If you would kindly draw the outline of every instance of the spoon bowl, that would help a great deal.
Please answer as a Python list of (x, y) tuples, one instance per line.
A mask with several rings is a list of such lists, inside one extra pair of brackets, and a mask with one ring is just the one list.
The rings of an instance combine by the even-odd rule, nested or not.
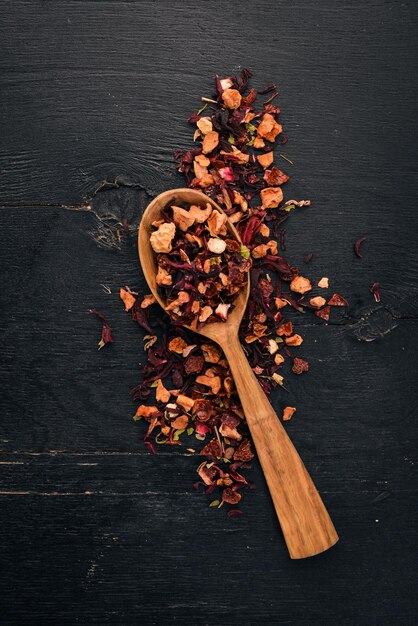
[[(138, 247), (140, 260), (144, 275), (152, 293), (162, 308), (166, 310), (166, 304), (160, 294), (155, 279), (158, 269), (155, 253), (150, 245), (150, 236), (153, 230), (152, 223), (161, 218), (161, 211), (168, 205), (179, 205), (183, 203), (196, 205), (204, 209), (208, 204), (221, 213), (225, 213), (216, 202), (201, 192), (191, 189), (181, 188), (166, 191), (157, 196), (148, 206), (143, 215), (138, 232)], [(237, 333), (247, 305), (250, 287), (250, 278), (248, 272), (247, 284), (237, 295), (233, 303), (234, 307), (225, 322), (213, 322), (205, 324), (196, 330), (185, 324), (183, 326), (216, 341), (222, 326), (222, 332)], [(227, 219), (226, 226), (229, 237), (241, 242), (238, 232), (231, 221)]]
[[(234, 300), (234, 308), (225, 322), (207, 323), (194, 331), (218, 343), (222, 349), (228, 362), (252, 437), (266, 480), (291, 558), (305, 558), (327, 550), (338, 541), (338, 536), (322, 500), (299, 455), (279, 420), (273, 408), (260, 386), (238, 339), (239, 326), (245, 311), (250, 289), (249, 272), (247, 283)], [(173, 189), (160, 194), (149, 204), (142, 217), (138, 235), (138, 249), (144, 275), (151, 291), (162, 308), (166, 310), (166, 304), (159, 294), (156, 282), (157, 267), (156, 258), (150, 242), (152, 223), (161, 218), (161, 212), (167, 205), (194, 204), (205, 208), (207, 203), (223, 214), (222, 209), (211, 199), (199, 191), (188, 189)], [(240, 241), (239, 234), (228, 218), (227, 230), (230, 237)]]

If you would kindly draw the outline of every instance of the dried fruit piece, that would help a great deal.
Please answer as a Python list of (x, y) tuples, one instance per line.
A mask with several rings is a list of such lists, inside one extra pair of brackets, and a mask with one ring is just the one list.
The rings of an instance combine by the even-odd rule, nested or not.
[(120, 288), (120, 297), (123, 302), (125, 306), (125, 312), (128, 312), (134, 305), (136, 301), (136, 298), (129, 292), (122, 288)]
[(181, 394), (177, 397), (177, 404), (187, 411), (193, 409), (194, 404), (194, 400), (185, 395)]
[(221, 239), (217, 238), (210, 238), (207, 242), (207, 246), (210, 251), (216, 254), (221, 254), (225, 251), (226, 245), (225, 241)]
[(239, 108), (241, 104), (242, 98), (241, 93), (237, 90), (228, 88), (223, 91), (222, 95), (222, 99), (225, 105), (229, 109), (234, 110)]
[(292, 371), (296, 374), (301, 374), (309, 371), (309, 363), (305, 360), (301, 358), (297, 357), (296, 356), (293, 360), (293, 362)]
[(266, 182), (268, 186), (279, 186), (285, 183), (289, 180), (288, 176), (278, 168), (274, 166), (271, 170), (266, 170), (263, 177)]
[(278, 134), (282, 133), (282, 126), (275, 120), (274, 116), (269, 113), (265, 113), (257, 129), (257, 135), (268, 140), (269, 141), (273, 142)]
[(268, 168), (273, 162), (273, 151), (256, 156), (259, 163), (263, 168), (264, 169)]
[(157, 230), (151, 233), (150, 240), (151, 245), (153, 249), (156, 253), (167, 253), (171, 252), (172, 248), (172, 241), (174, 237), (175, 233), (175, 223), (164, 223), (159, 226)]
[(283, 199), (283, 193), (280, 187), (267, 187), (269, 188), (262, 189), (260, 193), (263, 208), (267, 209), (268, 208), (276, 208), (280, 204)]
[(312, 288), (311, 282), (306, 278), (302, 276), (299, 275), (294, 278), (293, 279), (290, 284), (290, 289), (295, 292), (302, 294), (303, 294), (311, 290)]
[(188, 230), (194, 223), (195, 219), (189, 212), (182, 208), (173, 205), (172, 207), (174, 223), (184, 232)]
[(297, 408), (288, 406), (283, 409), (283, 412), (282, 417), (283, 421), (289, 421), (292, 417), (295, 412), (296, 412), (296, 409)]
[(171, 339), (168, 345), (168, 349), (179, 354), (182, 354), (184, 350), (187, 346), (186, 342), (180, 337), (176, 337), (172, 339)]
[(202, 117), (196, 122), (197, 128), (201, 131), (202, 135), (205, 135), (214, 129), (210, 117)]
[(303, 342), (303, 338), (298, 334), (294, 334), (293, 336), (287, 337), (286, 336), (285, 341), (286, 345), (291, 346), (298, 346), (302, 344)]
[(143, 417), (147, 418), (152, 417), (159, 413), (159, 411), (157, 407), (156, 406), (152, 406), (140, 405), (137, 410), (135, 414), (134, 419)]
[(337, 293), (334, 293), (333, 295), (328, 302), (328, 305), (335, 306), (348, 306), (348, 301)]
[(320, 296), (315, 296), (317, 297), (314, 297), (309, 300), (309, 304), (315, 308), (320, 308), (326, 304), (326, 299)]
[(237, 461), (241, 461), (245, 462), (249, 461), (255, 457), (251, 450), (251, 444), (249, 440), (243, 440), (239, 447), (235, 452), (233, 458)]
[(214, 131), (210, 131), (205, 135), (203, 140), (202, 147), (203, 154), (207, 154), (211, 152), (218, 146), (219, 142), (219, 136), (218, 132)]
[(168, 286), (172, 285), (172, 277), (170, 273), (164, 268), (162, 266), (158, 266), (158, 271), (156, 275), (156, 284), (160, 286)]

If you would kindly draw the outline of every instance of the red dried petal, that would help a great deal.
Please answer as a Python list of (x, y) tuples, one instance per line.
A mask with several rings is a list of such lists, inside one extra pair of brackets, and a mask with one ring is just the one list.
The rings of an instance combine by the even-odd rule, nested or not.
[(348, 306), (349, 304), (347, 300), (335, 292), (329, 301), (328, 300), (328, 305), (335, 306)]
[(184, 367), (186, 374), (200, 373), (202, 371), (205, 362), (203, 356), (198, 356), (190, 355), (185, 362)]
[(102, 330), (101, 339), (99, 342), (99, 349), (103, 348), (107, 343), (112, 343), (113, 339), (111, 329), (109, 324), (105, 316), (101, 313), (94, 309), (90, 309), (88, 312), (97, 316), (101, 320), (102, 324)]
[(366, 240), (366, 236), (362, 236), (355, 242), (354, 247), (355, 254), (360, 258), (362, 258), (362, 255), (360, 251), (360, 247), (362, 243), (362, 242)]
[(237, 449), (234, 454), (234, 460), (239, 461), (245, 461), (243, 462), (249, 461), (255, 457), (251, 450), (251, 444), (249, 440), (244, 440)]
[(314, 314), (318, 317), (325, 320), (325, 321), (329, 321), (330, 317), (330, 306), (326, 306), (322, 308), (322, 309), (314, 311)]
[(378, 282), (374, 282), (371, 286), (370, 289), (370, 291), (373, 295), (376, 302), (379, 303), (380, 301), (380, 285)]
[(233, 489), (229, 487), (228, 487), (223, 490), (222, 495), (222, 500), (227, 503), (233, 505), (238, 503), (241, 499), (241, 494)]
[(200, 455), (205, 456), (220, 458), (222, 457), (222, 449), (220, 444), (218, 440), (217, 439), (213, 439), (207, 443), (205, 447), (201, 450)]
[(296, 374), (301, 374), (309, 371), (309, 363), (303, 359), (298, 357), (295, 357), (293, 361), (292, 371)]

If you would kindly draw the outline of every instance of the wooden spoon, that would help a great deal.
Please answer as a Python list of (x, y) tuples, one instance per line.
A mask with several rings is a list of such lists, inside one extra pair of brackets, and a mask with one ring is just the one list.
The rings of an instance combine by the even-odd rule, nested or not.
[[(196, 332), (218, 343), (226, 356), (267, 483), (290, 555), (294, 559), (312, 556), (325, 551), (338, 541), (338, 536), (326, 509), (301, 459), (252, 371), (238, 338), (238, 331), (247, 303), (250, 286), (249, 282), (233, 302), (235, 306), (226, 322), (208, 323)], [(162, 193), (151, 202), (144, 213), (139, 227), (138, 244), (139, 254), (143, 272), (151, 291), (163, 309), (167, 306), (160, 296), (156, 282), (157, 268), (155, 254), (150, 244), (151, 223), (161, 217), (161, 210), (168, 205), (193, 204), (206, 208), (207, 203), (220, 212), (224, 212), (215, 202), (201, 192), (190, 189), (174, 189)], [(231, 238), (241, 240), (232, 223), (228, 219), (227, 228)]]

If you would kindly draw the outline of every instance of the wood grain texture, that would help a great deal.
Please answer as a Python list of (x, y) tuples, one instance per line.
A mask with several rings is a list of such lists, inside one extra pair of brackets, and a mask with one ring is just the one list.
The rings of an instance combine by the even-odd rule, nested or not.
[[(262, 0), (258, 3), (176, 2), (30, 2), (1, 2), (0, 41), (0, 205), (2, 338), (0, 467), (1, 623), (8, 625), (227, 625), (409, 626), (416, 623), (416, 526), (417, 343), (416, 166), (417, 102), (414, 72), (417, 49), (417, 3), (382, 0), (309, 3)], [(350, 310), (327, 326), (299, 316), (293, 320), (305, 338), (301, 354), (311, 362), (311, 374), (297, 378), (286, 371), (290, 392), (272, 397), (277, 413), (287, 403), (299, 407), (287, 429), (323, 495), (341, 537), (337, 547), (314, 560), (290, 561), (277, 537), (279, 529), (258, 464), (253, 464), (256, 487), (242, 504), (244, 516), (230, 520), (207, 506), (210, 496), (194, 493), (195, 460), (176, 451), (152, 456), (142, 448), (142, 426), (129, 420), (134, 408), (128, 396), (143, 363), (142, 334), (122, 311), (115, 292), (124, 283), (144, 291), (134, 241), (118, 240), (120, 216), (128, 217), (133, 232), (151, 195), (183, 183), (174, 172), (172, 149), (191, 145), (191, 129), (185, 118), (212, 89), (211, 74), (234, 72), (241, 64), (255, 71), (255, 87), (276, 80), (291, 166), (280, 158), (282, 168), (292, 176), (285, 197), (311, 198), (312, 206), (287, 221), (288, 257), (302, 267), (305, 252), (316, 253), (307, 271), (315, 280), (325, 275), (350, 301)], [(98, 353), (99, 323), (85, 312), (93, 306), (110, 316), (116, 342)], [(47, 205), (80, 205), (102, 182), (121, 177), (125, 184), (105, 188), (93, 198), (91, 212), (71, 212)], [(382, 307), (376, 307), (367, 289), (377, 279), (382, 285)], [(363, 261), (353, 257), (352, 243), (366, 233)], [(111, 286), (112, 295), (103, 292), (101, 283)]]

